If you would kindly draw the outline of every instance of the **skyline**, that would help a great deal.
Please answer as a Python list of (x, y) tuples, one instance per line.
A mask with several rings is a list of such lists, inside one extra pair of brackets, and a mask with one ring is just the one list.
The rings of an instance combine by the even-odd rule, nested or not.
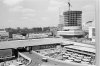
[[(7, 27), (15, 28), (19, 27), (23, 28), (26, 27), (30, 28), (34, 27), (38, 27), (53, 26), (57, 26), (59, 23), (59, 14), (63, 13), (63, 12), (68, 10), (68, 6), (67, 4), (68, 0), (0, 0), (0, 16), (1, 14), (0, 19), (0, 28), (9, 28)], [(71, 9), (74, 10), (78, 10), (82, 11), (82, 20), (83, 24), (88, 21), (95, 20), (95, 0), (70, 0), (72, 6)]]

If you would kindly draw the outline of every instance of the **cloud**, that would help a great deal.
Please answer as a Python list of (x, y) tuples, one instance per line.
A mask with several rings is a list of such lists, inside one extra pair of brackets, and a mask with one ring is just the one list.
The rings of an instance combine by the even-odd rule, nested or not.
[(57, 11), (58, 11), (59, 8), (57, 7), (48, 7), (48, 11), (52, 12)]
[(42, 17), (41, 19), (44, 21), (48, 21), (50, 19), (47, 17)]
[(58, 6), (59, 7), (62, 3), (56, 0), (50, 0), (50, 5), (53, 6)]
[(26, 19), (30, 21), (30, 20), (34, 20), (32, 19), (37, 15), (33, 13), (29, 13), (27, 14), (22, 14), (24, 15), (20, 18), (22, 19)]
[(62, 5), (63, 7), (63, 2), (61, 2), (57, 0), (50, 0), (50, 3), (48, 7), (48, 11), (52, 12), (53, 11), (59, 11), (59, 9)]
[(34, 17), (35, 15), (36, 17), (36, 11), (34, 9), (30, 8), (26, 8), (22, 6), (13, 6), (15, 7), (11, 7), (10, 6), (9, 11), (13, 16), (14, 17), (16, 17), (16, 19), (23, 20), (25, 19), (26, 21), (26, 19), (29, 20), (33, 19)]
[(29, 8), (25, 8), (21, 6), (16, 6), (9, 9), (10, 12), (18, 12), (27, 13), (31, 12), (31, 13), (36, 11), (34, 10)]
[(89, 11), (92, 12), (90, 11), (95, 11), (95, 6), (93, 5), (87, 5), (85, 6), (81, 9), (85, 12)]
[(12, 6), (18, 4), (24, 0), (3, 0), (3, 3), (7, 5)]
[(87, 21), (94, 20), (95, 20), (95, 6), (91, 5), (87, 5), (83, 7), (82, 10), (83, 11), (82, 18), (83, 24), (87, 22)]

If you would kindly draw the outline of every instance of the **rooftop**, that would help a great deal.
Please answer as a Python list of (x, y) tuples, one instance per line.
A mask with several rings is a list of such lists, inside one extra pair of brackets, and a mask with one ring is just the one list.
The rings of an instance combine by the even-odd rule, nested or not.
[(36, 39), (22, 40), (18, 40), (10, 41), (0, 42), (0, 49), (13, 48), (21, 47), (30, 46), (40, 45), (49, 44), (60, 43), (61, 42), (60, 38), (45, 38), (43, 39)]

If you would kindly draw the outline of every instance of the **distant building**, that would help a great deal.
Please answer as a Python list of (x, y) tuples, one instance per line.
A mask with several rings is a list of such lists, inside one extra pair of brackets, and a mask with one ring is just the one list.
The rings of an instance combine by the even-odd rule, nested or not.
[(84, 31), (89, 32), (88, 29), (89, 31), (89, 27), (95, 27), (95, 21), (90, 21), (86, 22), (83, 28)]
[(57, 27), (60, 32), (62, 30), (64, 25), (62, 24), (58, 24), (58, 27)]
[(0, 39), (4, 39), (9, 38), (9, 32), (6, 32), (5, 29), (0, 29)]
[(25, 39), (25, 36), (18, 34), (14, 34), (12, 35), (14, 40), (23, 39)]
[(64, 18), (64, 22), (63, 25), (64, 25), (62, 29), (62, 31), (59, 31), (57, 32), (59, 36), (60, 35), (64, 37), (82, 37), (83, 33), (82, 28), (82, 11), (67, 11), (63, 13)]
[(50, 31), (52, 36), (55, 37), (57, 36), (57, 27), (50, 27)]
[(30, 33), (25, 36), (30, 39), (40, 38), (44, 38), (48, 37), (48, 35), (44, 33), (37, 34), (33, 33)]
[(88, 32), (89, 30), (89, 34), (88, 37), (92, 40), (90, 41), (95, 42), (95, 27), (89, 27)]
[(95, 19), (94, 21), (90, 21), (86, 22), (83, 28), (84, 31), (87, 32), (87, 36), (90, 40), (91, 39), (92, 42), (95, 42)]

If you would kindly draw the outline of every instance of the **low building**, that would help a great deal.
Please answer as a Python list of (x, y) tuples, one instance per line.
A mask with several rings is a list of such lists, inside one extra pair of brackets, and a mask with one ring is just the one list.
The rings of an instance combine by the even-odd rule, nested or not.
[(82, 37), (83, 36), (83, 32), (80, 28), (82, 27), (73, 26), (71, 27), (63, 27), (63, 30), (61, 31), (57, 31), (57, 35), (59, 35), (67, 38), (74, 37)]
[(39, 38), (44, 38), (48, 37), (48, 35), (44, 33), (36, 34), (32, 33), (30, 33), (25, 36), (28, 36), (26, 37), (30, 39)]
[(95, 21), (89, 21), (87, 22), (86, 22), (82, 28), (85, 32), (88, 32), (90, 26), (91, 27), (95, 27)]
[(5, 39), (9, 38), (9, 32), (6, 32), (5, 29), (0, 29), (0, 39)]
[(19, 39), (25, 39), (25, 36), (18, 34), (14, 34), (12, 35), (14, 40), (15, 38), (16, 40)]
[(89, 27), (88, 32), (89, 30), (89, 34), (88, 37), (92, 40), (90, 41), (95, 42), (95, 27)]
[(52, 36), (55, 37), (57, 36), (57, 27), (50, 27), (50, 31)]
[(87, 37), (93, 42), (95, 42), (95, 21), (89, 21), (85, 24), (85, 28), (83, 30), (88, 33)]

